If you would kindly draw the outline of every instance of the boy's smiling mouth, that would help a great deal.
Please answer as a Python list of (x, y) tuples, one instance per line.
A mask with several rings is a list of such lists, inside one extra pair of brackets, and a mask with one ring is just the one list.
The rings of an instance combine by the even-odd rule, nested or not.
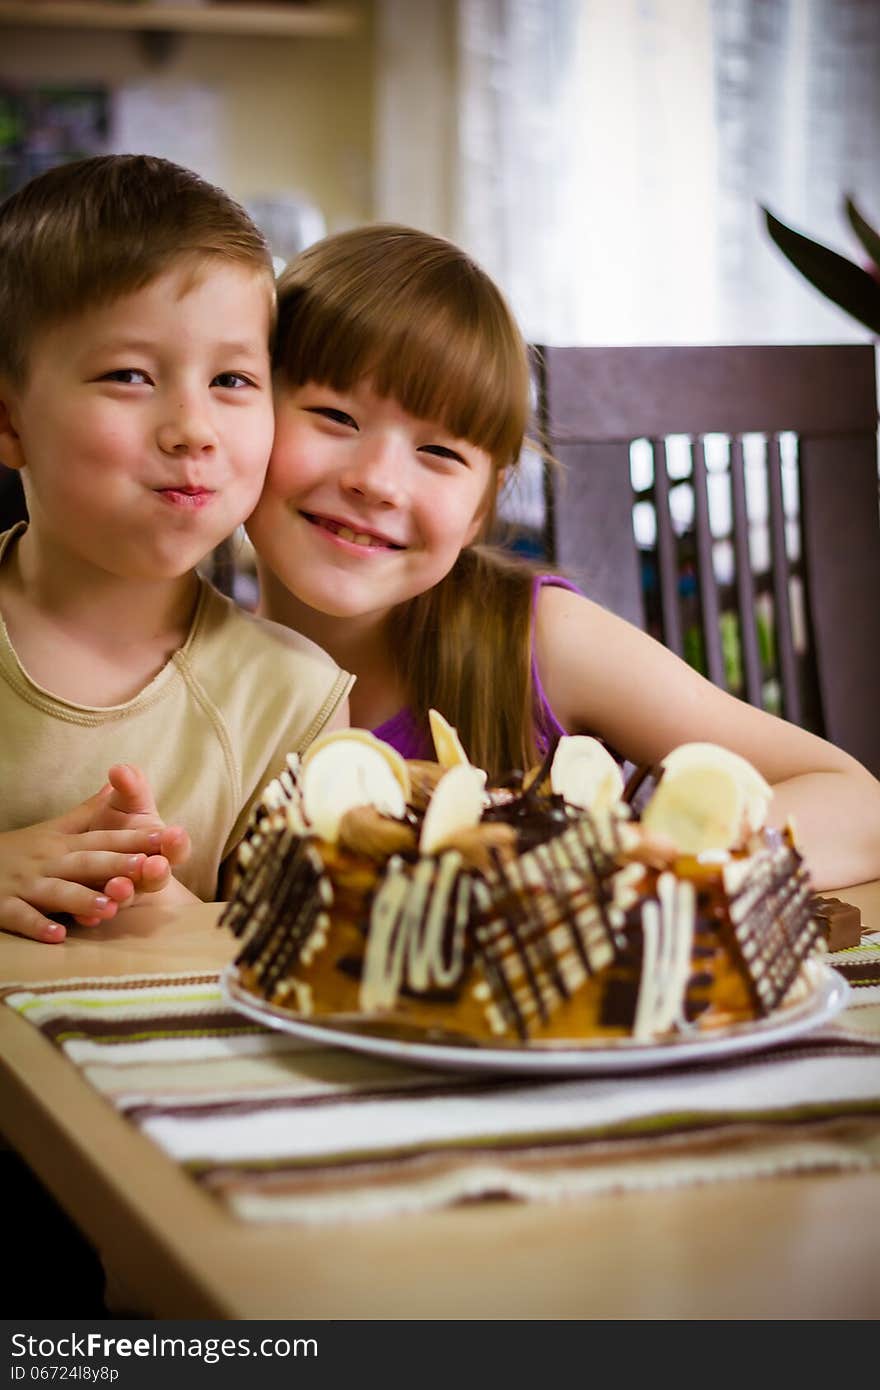
[(405, 546), (380, 533), (365, 530), (335, 518), (301, 511), (300, 515), (312, 525), (333, 535), (350, 544), (369, 549), (404, 550)]

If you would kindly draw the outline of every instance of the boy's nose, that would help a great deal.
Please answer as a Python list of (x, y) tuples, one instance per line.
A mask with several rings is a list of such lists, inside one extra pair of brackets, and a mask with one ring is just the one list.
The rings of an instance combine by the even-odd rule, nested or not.
[(197, 454), (213, 448), (217, 442), (216, 434), (206, 413), (198, 408), (192, 403), (183, 403), (161, 423), (157, 432), (158, 443), (161, 450), (169, 454)]

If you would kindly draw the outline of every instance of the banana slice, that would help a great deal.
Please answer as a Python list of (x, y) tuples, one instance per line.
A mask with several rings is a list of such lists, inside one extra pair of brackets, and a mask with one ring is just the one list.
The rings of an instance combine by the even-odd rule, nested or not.
[(650, 834), (663, 836), (672, 841), (680, 853), (695, 855), (711, 850), (729, 849), (742, 841), (745, 812), (745, 800), (741, 787), (730, 773), (694, 766), (681, 770), (677, 775), (665, 774), (642, 816), (641, 824)]
[(341, 731), (313, 744), (303, 759), (302, 776), (303, 809), (313, 833), (334, 844), (338, 838), (340, 821), (347, 810), (371, 804), (382, 814), (401, 819), (406, 810), (406, 793), (396, 766), (397, 753), (365, 731)]
[(467, 764), (460, 764), (449, 769), (438, 782), (427, 808), (422, 826), (419, 848), (421, 854), (436, 854), (448, 841), (459, 833), (479, 823), (483, 810), (486, 773)]
[(552, 790), (571, 804), (595, 812), (606, 812), (621, 799), (624, 787), (623, 777), (618, 765), (602, 744), (592, 737), (576, 735), (560, 737), (551, 766), (550, 778)]
[(721, 746), (705, 742), (691, 742), (679, 746), (671, 751), (663, 761), (664, 776), (675, 775), (685, 768), (695, 766), (727, 771), (741, 786), (745, 800), (746, 833), (752, 833), (761, 829), (765, 824), (769, 805), (773, 795), (772, 788), (750, 762), (744, 758)]
[(763, 826), (773, 790), (745, 759), (717, 745), (693, 742), (673, 750), (663, 762), (664, 774), (642, 816), (641, 824), (646, 831), (668, 837), (682, 853), (694, 855), (732, 849), (742, 845), (749, 835)]
[(429, 724), (438, 762), (447, 770), (459, 765), (471, 765), (456, 730), (437, 710), (432, 708), (429, 712)]
[(406, 761), (395, 749), (366, 729), (350, 728), (323, 733), (313, 741), (302, 757), (301, 764), (303, 770), (312, 758), (325, 747), (338, 743), (348, 745), (360, 743), (380, 754), (384, 757), (403, 790), (405, 800), (409, 800), (411, 793), (410, 773)]

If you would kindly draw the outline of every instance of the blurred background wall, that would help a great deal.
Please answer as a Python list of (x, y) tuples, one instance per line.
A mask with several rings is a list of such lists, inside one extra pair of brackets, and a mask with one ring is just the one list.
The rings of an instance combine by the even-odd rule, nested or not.
[[(345, 0), (304, 0), (275, 8), (344, 19), (332, 34), (258, 35), (247, 27), (266, 6), (178, 0), (177, 10), (210, 8), (242, 23), (237, 33), (137, 33), (92, 24), (61, 28), (36, 24), (40, 9), (96, 12), (95, 4), (0, 1), (0, 176), (7, 179), (86, 148), (151, 151), (188, 163), (253, 207), (281, 260), (323, 231), (391, 217), (454, 237), (475, 254), (505, 287), (530, 339), (550, 342), (825, 341), (866, 338), (868, 333), (803, 282), (768, 241), (758, 205), (858, 260), (858, 248), (841, 214), (842, 196), (849, 191), (876, 225), (880, 214), (880, 0)], [(106, 0), (106, 9), (147, 12), (151, 1)], [(26, 157), (15, 121), (30, 120)]]
[[(98, 27), (60, 28), (21, 25), (0, 27), (0, 87), (8, 93), (42, 92), (57, 98), (60, 94), (103, 90), (107, 95), (107, 131), (99, 142), (102, 149), (156, 153), (193, 167), (246, 202), (295, 199), (314, 208), (328, 229), (364, 222), (372, 215), (374, 73), (370, 5), (351, 0), (342, 9), (352, 17), (351, 33), (292, 36), (240, 32), (225, 34), (102, 29)], [(52, 134), (46, 129), (38, 137), (32, 165), (52, 157)], [(216, 6), (218, 11), (242, 12), (261, 6)], [(18, 7), (24, 16), (42, 7), (38, 1)], [(130, 13), (149, 6), (125, 5)]]

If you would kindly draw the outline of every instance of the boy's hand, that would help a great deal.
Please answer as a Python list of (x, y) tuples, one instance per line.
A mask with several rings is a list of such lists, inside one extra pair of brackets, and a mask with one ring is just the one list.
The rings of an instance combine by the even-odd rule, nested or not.
[[(161, 851), (162, 831), (148, 826), (96, 829), (93, 821), (100, 818), (112, 792), (107, 787), (63, 816), (23, 829), (0, 833), (0, 929), (49, 944), (63, 940), (67, 933), (63, 924), (50, 920), (47, 913), (65, 913), (92, 925), (115, 916), (120, 899), (101, 887), (105, 884), (127, 884), (121, 899), (134, 895), (132, 885), (140, 882), (144, 866)], [(163, 876), (171, 874), (165, 859), (160, 856)]]
[[(95, 830), (141, 830), (155, 835), (155, 854), (148, 855), (133, 873), (111, 879), (104, 885), (104, 894), (120, 907), (133, 900), (136, 891), (154, 893), (163, 890), (172, 880), (172, 867), (184, 863), (190, 855), (191, 845), (188, 834), (182, 826), (165, 826), (159, 812), (147, 778), (140, 769), (132, 765), (118, 764), (110, 768), (108, 775), (108, 784), (99, 795), (103, 798), (89, 828)], [(76, 920), (82, 925), (96, 925), (101, 918), (96, 915), (85, 916), (77, 915)]]

